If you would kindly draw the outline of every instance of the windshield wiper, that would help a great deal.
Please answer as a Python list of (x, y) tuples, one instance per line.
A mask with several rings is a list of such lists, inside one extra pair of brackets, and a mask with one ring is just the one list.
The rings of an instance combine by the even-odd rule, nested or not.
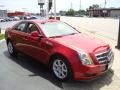
[(50, 36), (52, 37), (48, 37), (51, 38), (59, 38), (63, 36)]
[(74, 35), (79, 33), (70, 33), (72, 34), (67, 34), (70, 35)]
[(58, 38), (69, 35), (74, 35), (79, 33), (69, 33), (71, 34), (67, 34), (59, 36), (52, 36), (48, 38)]

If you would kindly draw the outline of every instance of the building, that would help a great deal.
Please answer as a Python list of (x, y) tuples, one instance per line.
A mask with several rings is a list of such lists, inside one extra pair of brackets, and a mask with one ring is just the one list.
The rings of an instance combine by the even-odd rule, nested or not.
[(101, 8), (97, 9), (89, 9), (88, 12), (90, 17), (120, 17), (120, 8)]
[(21, 12), (17, 11), (15, 12), (11, 12), (7, 13), (8, 15), (8, 17), (20, 16), (24, 16), (25, 14), (25, 12)]
[(0, 10), (0, 18), (8, 17), (7, 16), (7, 10)]

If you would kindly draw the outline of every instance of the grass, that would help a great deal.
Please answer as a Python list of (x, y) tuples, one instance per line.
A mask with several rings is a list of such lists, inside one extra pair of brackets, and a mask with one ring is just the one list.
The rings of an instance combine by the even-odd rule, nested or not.
[(5, 34), (0, 34), (0, 40), (4, 39), (5, 38)]

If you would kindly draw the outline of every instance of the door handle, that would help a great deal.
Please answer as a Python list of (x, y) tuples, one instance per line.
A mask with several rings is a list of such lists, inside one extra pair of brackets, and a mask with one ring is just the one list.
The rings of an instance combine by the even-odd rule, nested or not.
[(24, 37), (23, 40), (30, 40), (28, 38)]

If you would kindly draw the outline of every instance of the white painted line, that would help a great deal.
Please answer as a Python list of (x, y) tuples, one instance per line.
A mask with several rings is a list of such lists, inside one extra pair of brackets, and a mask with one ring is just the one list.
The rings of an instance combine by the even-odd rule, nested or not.
[(0, 44), (5, 41), (5, 39), (1, 39), (3, 40), (0, 40)]

